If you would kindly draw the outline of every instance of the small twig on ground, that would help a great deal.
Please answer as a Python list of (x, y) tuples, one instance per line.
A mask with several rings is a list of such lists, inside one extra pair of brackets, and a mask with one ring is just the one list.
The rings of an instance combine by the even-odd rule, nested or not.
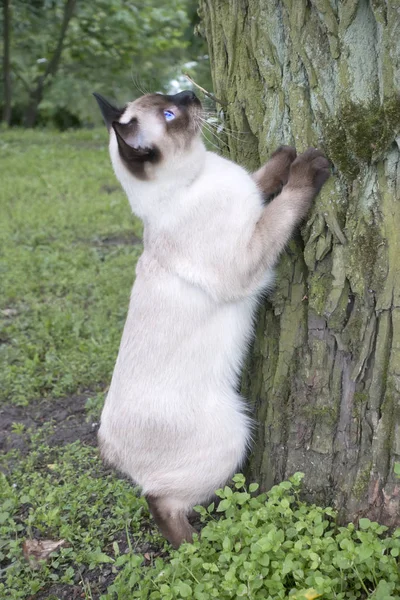
[(220, 104), (224, 108), (228, 105), (217, 98), (212, 94), (196, 83), (187, 73), (183, 73), (184, 76), (195, 86), (200, 90), (208, 97), (216, 103)]

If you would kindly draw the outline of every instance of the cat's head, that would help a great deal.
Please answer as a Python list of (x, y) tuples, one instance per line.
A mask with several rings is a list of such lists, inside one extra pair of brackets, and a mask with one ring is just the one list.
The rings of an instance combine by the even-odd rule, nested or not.
[(147, 94), (128, 104), (122, 109), (114, 107), (100, 95), (94, 93), (110, 135), (110, 151), (113, 164), (117, 174), (121, 166), (137, 179), (144, 180), (155, 180), (159, 174), (173, 173), (187, 157), (200, 141), (201, 129), (201, 103), (192, 91), (184, 91), (175, 95)]

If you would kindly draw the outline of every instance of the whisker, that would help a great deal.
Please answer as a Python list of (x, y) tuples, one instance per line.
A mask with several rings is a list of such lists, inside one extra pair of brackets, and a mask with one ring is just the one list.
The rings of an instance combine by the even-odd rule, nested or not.
[[(211, 128), (213, 130), (213, 134), (217, 137), (219, 137), (215, 134), (221, 134), (223, 133), (229, 137), (233, 138), (241, 143), (247, 143), (250, 141), (240, 137), (243, 135), (248, 135), (250, 132), (238, 132), (231, 129), (225, 127), (224, 123), (215, 123), (208, 119), (203, 119), (203, 123), (206, 123), (209, 129)], [(221, 142), (220, 138), (218, 138)]]
[(247, 132), (239, 133), (237, 136), (235, 132), (231, 130), (227, 130), (223, 129), (222, 132), (228, 137), (234, 139), (239, 142), (244, 144), (250, 142), (250, 140), (243, 137), (242, 137)]
[(236, 135), (249, 135), (250, 132), (246, 131), (238, 131), (230, 128), (226, 126), (224, 122), (219, 118), (217, 114), (208, 115), (204, 110), (202, 113), (203, 118), (205, 118), (207, 122), (211, 127), (215, 128), (218, 133), (223, 132), (230, 133)]
[(222, 149), (218, 146), (208, 138), (203, 129), (202, 134), (209, 144), (216, 148), (219, 151)]
[[(218, 146), (219, 149), (222, 149), (222, 147), (229, 147), (227, 143), (218, 136), (213, 129), (209, 127), (207, 121), (204, 121), (206, 120), (200, 118), (200, 120), (203, 124), (203, 134), (205, 129), (210, 135), (211, 135), (217, 140), (219, 145)], [(211, 143), (212, 143), (210, 139), (205, 136), (207, 140)]]
[(213, 121), (208, 121), (209, 124), (219, 130), (239, 135), (249, 135), (250, 132), (246, 131), (238, 131), (230, 128), (225, 125), (224, 123), (218, 122), (218, 124), (211, 122)]
[(143, 89), (143, 86), (141, 81), (138, 76), (133, 73), (133, 65), (131, 68), (131, 78), (133, 83), (135, 87), (142, 95), (146, 95), (148, 92)]
[(220, 139), (218, 135), (216, 133), (214, 128), (210, 126), (210, 123), (206, 120), (201, 117), (200, 116), (200, 121), (202, 122), (204, 127), (219, 141), (220, 141)]
[(215, 131), (211, 128), (206, 120), (201, 117), (199, 117), (199, 121), (201, 122), (203, 127), (208, 130), (210, 134), (214, 136), (219, 142), (219, 138), (216, 134)]

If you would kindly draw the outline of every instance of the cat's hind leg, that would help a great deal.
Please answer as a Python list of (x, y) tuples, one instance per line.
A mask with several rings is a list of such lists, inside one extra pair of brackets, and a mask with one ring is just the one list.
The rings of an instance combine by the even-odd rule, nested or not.
[(185, 507), (180, 502), (168, 497), (160, 497), (149, 494), (145, 496), (151, 513), (156, 523), (162, 534), (171, 544), (174, 548), (178, 548), (184, 541), (191, 542), (193, 538), (193, 534), (198, 532), (189, 524), (188, 515), (189, 510)]

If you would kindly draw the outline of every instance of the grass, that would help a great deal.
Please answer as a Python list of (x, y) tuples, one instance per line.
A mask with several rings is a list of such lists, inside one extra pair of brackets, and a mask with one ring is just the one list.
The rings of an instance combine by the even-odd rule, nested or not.
[(26, 405), (38, 398), (59, 396), (90, 388), (101, 389), (110, 379), (134, 274), (134, 265), (141, 247), (130, 243), (139, 229), (131, 216), (126, 199), (114, 178), (108, 159), (105, 131), (93, 132), (54, 134), (40, 132), (12, 132), (3, 134), (0, 149), (2, 176), (0, 211), (1, 232), (0, 236), (2, 293), (0, 308), (2, 339), (0, 385), (1, 400)]
[[(17, 462), (10, 477), (3, 475), (1, 482), (0, 534), (3, 541), (0, 545), (0, 557), (4, 565), (0, 587), (0, 597), (9, 599), (28, 598), (44, 589), (48, 592), (42, 598), (71, 598), (73, 594), (90, 586), (97, 597), (116, 567), (105, 569), (131, 544), (146, 543), (143, 526), (147, 524), (147, 510), (144, 502), (133, 492), (130, 484), (104, 472), (95, 450), (76, 442), (62, 448), (52, 448), (36, 439), (28, 456)], [(26, 539), (37, 539), (66, 540), (66, 545), (38, 569), (32, 568), (22, 555), (22, 541)]]
[[(0, 391), (2, 470), (0, 477), (0, 597), (9, 600), (127, 600), (239, 598), (278, 600), (400, 600), (400, 528), (388, 537), (386, 528), (362, 518), (359, 526), (336, 527), (336, 512), (299, 501), (300, 474), (256, 497), (257, 484), (246, 488), (243, 476), (235, 476), (232, 486), (219, 491), (218, 519), (213, 507), (199, 509), (204, 524), (201, 540), (170, 553), (148, 516), (147, 507), (129, 482), (108, 471), (99, 461), (95, 443), (95, 428), (116, 356), (140, 247), (140, 225), (132, 218), (126, 199), (115, 180), (109, 164), (105, 131), (63, 133), (19, 131), (3, 132), (0, 147), (2, 178), (0, 193), (0, 274), (1, 278)], [(24, 556), (24, 544), (37, 540), (63, 540), (63, 545), (39, 565)]]

